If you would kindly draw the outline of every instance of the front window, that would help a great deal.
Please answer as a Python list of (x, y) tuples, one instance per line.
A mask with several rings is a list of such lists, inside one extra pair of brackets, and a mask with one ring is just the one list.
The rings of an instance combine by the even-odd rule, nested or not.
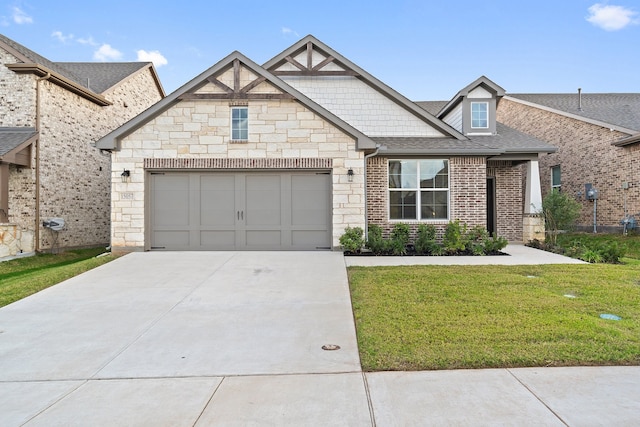
[(551, 168), (551, 185), (552, 189), (559, 191), (561, 190), (561, 169), (559, 165)]
[(488, 128), (488, 103), (484, 102), (471, 102), (471, 128)]
[(248, 107), (233, 107), (231, 110), (231, 139), (237, 141), (248, 141)]
[(448, 160), (438, 159), (431, 159), (427, 160), (389, 160), (389, 219), (394, 220), (447, 220), (449, 215), (449, 183)]

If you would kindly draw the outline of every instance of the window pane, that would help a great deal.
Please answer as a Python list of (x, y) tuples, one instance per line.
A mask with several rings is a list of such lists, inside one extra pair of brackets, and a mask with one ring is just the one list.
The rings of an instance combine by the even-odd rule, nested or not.
[(248, 108), (244, 107), (238, 108), (232, 108), (231, 113), (232, 118), (231, 123), (231, 136), (233, 140), (248, 140)]
[(434, 219), (448, 219), (448, 191), (421, 191), (421, 219), (425, 220)]
[(422, 160), (420, 163), (420, 188), (448, 188), (448, 160)]
[(561, 170), (560, 166), (554, 166), (556, 167), (552, 167), (552, 186), (557, 186), (561, 185)]
[(488, 128), (488, 103), (471, 103), (471, 128)]
[(416, 219), (416, 191), (389, 191), (390, 205), (390, 219)]
[(389, 188), (417, 188), (417, 161), (406, 161), (389, 161)]

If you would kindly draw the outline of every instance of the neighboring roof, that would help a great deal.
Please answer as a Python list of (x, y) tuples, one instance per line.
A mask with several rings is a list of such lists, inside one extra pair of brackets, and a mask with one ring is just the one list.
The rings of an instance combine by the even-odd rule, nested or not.
[(444, 117), (467, 96), (472, 91), (478, 87), (482, 87), (493, 94), (498, 98), (505, 96), (505, 91), (503, 88), (492, 81), (485, 76), (480, 76), (480, 77), (462, 89), (447, 103), (442, 107), (440, 111), (433, 113), (436, 117)]
[(76, 82), (84, 86), (97, 93), (102, 93), (109, 89), (128, 77), (144, 68), (151, 67), (152, 62), (109, 62), (105, 63), (101, 62), (59, 62), (58, 64), (79, 78)]
[(508, 94), (508, 98), (542, 106), (574, 117), (586, 119), (597, 124), (631, 134), (640, 131), (640, 93), (582, 93), (580, 97), (577, 92), (569, 94)]
[(611, 144), (613, 145), (621, 147), (633, 144), (640, 142), (640, 133), (637, 133), (630, 136), (617, 141)]
[(53, 82), (101, 105), (110, 105), (109, 101), (100, 94), (132, 75), (145, 68), (149, 68), (152, 73), (159, 91), (164, 97), (164, 91), (151, 62), (135, 62), (123, 63), (101, 62), (83, 63), (61, 62), (53, 62), (0, 33), (0, 46), (14, 55), (21, 62), (16, 64), (4, 64), (15, 72), (30, 72), (35, 74), (39, 77), (49, 76)]
[(179, 102), (182, 95), (194, 91), (210, 82), (208, 78), (215, 75), (231, 66), (236, 59), (259, 77), (263, 77), (270, 83), (285, 93), (290, 94), (293, 98), (349, 135), (356, 140), (358, 149), (375, 149), (375, 143), (367, 136), (283, 81), (242, 54), (236, 51), (226, 57), (188, 82), (160, 101), (126, 123), (103, 137), (94, 144), (97, 148), (107, 150), (119, 150), (119, 141)]
[(523, 154), (556, 152), (556, 148), (542, 141), (497, 122), (497, 135), (470, 136), (468, 141), (461, 141), (451, 138), (437, 138), (401, 137), (397, 138), (389, 137), (379, 137), (371, 138), (380, 145), (380, 154), (401, 155), (482, 155), (492, 156), (504, 154)]
[(0, 127), (0, 161), (10, 163), (14, 163), (16, 158), (16, 154), (27, 147), (37, 139), (38, 133), (34, 127)]
[(312, 44), (315, 49), (338, 64), (343, 68), (353, 71), (354, 76), (380, 92), (390, 99), (444, 134), (449, 135), (459, 140), (466, 140), (465, 136), (441, 120), (428, 113), (425, 114), (425, 110), (421, 108), (416, 108), (416, 104), (369, 73), (330, 47), (311, 35), (308, 35), (270, 60), (263, 64), (263, 68), (273, 71), (286, 62), (288, 57), (293, 57), (297, 55), (308, 48), (308, 44)]

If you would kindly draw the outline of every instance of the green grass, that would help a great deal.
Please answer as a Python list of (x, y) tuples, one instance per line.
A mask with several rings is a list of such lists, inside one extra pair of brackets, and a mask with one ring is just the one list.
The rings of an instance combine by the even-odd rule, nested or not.
[(617, 234), (599, 233), (595, 234), (591, 233), (573, 233), (559, 234), (557, 239), (558, 245), (565, 247), (571, 246), (573, 242), (577, 241), (585, 245), (589, 245), (593, 243), (603, 244), (615, 242), (626, 247), (626, 256), (630, 258), (640, 259), (640, 234), (631, 231), (628, 235)]
[[(362, 365), (366, 371), (389, 370), (417, 370), (545, 366), (605, 365), (640, 365), (640, 262), (630, 260), (626, 265), (463, 266), (438, 266), (349, 268), (349, 276)], [(603, 320), (599, 316), (604, 313), (611, 313), (622, 317), (621, 321)]]
[(103, 248), (94, 248), (92, 249), (75, 250), (57, 254), (40, 254), (35, 256), (16, 259), (0, 263), (0, 307), (4, 306), (58, 283), (113, 260), (115, 256), (110, 254), (96, 259), (96, 256), (105, 252)]

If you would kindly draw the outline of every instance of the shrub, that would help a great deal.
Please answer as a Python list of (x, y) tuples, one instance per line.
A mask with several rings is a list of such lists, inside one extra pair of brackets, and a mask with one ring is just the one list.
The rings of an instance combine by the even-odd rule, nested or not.
[(567, 230), (571, 229), (578, 218), (580, 214), (581, 206), (578, 202), (568, 195), (556, 190), (554, 190), (544, 198), (542, 205), (542, 213), (545, 223), (546, 233), (550, 241), (554, 246), (557, 242), (557, 235), (560, 230)]
[(485, 228), (477, 225), (472, 228), (467, 232), (464, 240), (465, 246), (465, 250), (473, 255), (486, 255), (484, 245), (485, 240), (489, 237), (489, 235)]
[(350, 228), (352, 227), (346, 227), (344, 234), (340, 237), (339, 241), (341, 245), (345, 251), (353, 253), (359, 253), (364, 245), (363, 229), (359, 227)]
[(451, 221), (447, 224), (443, 238), (443, 250), (448, 254), (455, 254), (464, 251), (466, 248), (465, 236), (466, 232), (466, 225), (461, 225), (459, 219), (454, 221)]
[(388, 245), (389, 249), (393, 255), (405, 255), (407, 252), (407, 246), (409, 243), (409, 237), (410, 229), (408, 225), (403, 223), (396, 223), (393, 228), (391, 233), (390, 240)]
[(484, 254), (487, 255), (499, 253), (503, 249), (508, 245), (508, 241), (506, 238), (498, 236), (495, 233), (494, 235), (485, 239), (483, 244), (484, 248)]
[(436, 241), (436, 227), (430, 223), (429, 225), (423, 224), (419, 224), (417, 232), (417, 237), (415, 243), (415, 249), (417, 254), (424, 255), (437, 255), (441, 254), (441, 247)]
[(627, 249), (624, 245), (620, 245), (616, 242), (602, 243), (598, 248), (598, 252), (601, 257), (602, 262), (614, 264), (620, 263), (620, 259), (626, 255)]
[(383, 238), (382, 233), (382, 229), (379, 225), (372, 224), (368, 226), (368, 236), (366, 244), (366, 247), (370, 249), (374, 254), (383, 254), (387, 252), (387, 241)]

